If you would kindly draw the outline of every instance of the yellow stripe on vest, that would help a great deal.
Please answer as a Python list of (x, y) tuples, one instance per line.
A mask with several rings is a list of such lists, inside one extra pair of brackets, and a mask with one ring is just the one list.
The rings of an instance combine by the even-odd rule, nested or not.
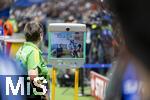
[(34, 61), (36, 62), (40, 62), (40, 59), (39, 52), (36, 48), (34, 51), (35, 55), (34, 53)]

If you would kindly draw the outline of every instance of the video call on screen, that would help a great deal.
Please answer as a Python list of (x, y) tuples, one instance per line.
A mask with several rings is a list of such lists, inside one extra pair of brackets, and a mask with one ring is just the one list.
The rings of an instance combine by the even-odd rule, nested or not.
[(53, 32), (51, 35), (51, 46), (52, 58), (83, 58), (83, 50), (84, 46), (83, 48), (84, 40), (84, 33), (82, 32)]

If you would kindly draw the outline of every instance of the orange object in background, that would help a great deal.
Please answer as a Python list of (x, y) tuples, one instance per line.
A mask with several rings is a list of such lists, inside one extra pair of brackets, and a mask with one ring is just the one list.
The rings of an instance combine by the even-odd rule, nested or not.
[(3, 21), (0, 19), (0, 26), (2, 26)]
[(13, 25), (12, 24), (8, 19), (4, 24), (3, 28), (4, 30), (4, 36), (12, 36), (14, 32), (13, 29)]
[(3, 22), (0, 18), (0, 36), (4, 35), (3, 34)]
[(92, 8), (93, 11), (96, 11), (97, 9), (97, 4), (95, 3), (93, 3)]
[[(8, 20), (4, 23), (3, 28), (4, 32), (4, 36), (12, 36), (14, 32), (13, 31), (13, 27), (12, 23)], [(6, 43), (6, 53), (9, 54), (11, 46), (11, 43), (7, 42), (9, 43)]]

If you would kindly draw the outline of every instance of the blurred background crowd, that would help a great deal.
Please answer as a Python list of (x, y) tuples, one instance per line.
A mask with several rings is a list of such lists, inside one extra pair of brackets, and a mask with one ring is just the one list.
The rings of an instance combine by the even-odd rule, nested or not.
[[(113, 32), (111, 24), (112, 24), (112, 17), (111, 13), (104, 9), (102, 4), (100, 0), (50, 0), (42, 0), (45, 2), (42, 2), (30, 5), (30, 4), (19, 5), (19, 0), (12, 6), (10, 13), (10, 19), (15, 19), (16, 23), (15, 27), (17, 24), (16, 31), (18, 33), (22, 33), (24, 28), (24, 26), (28, 21), (33, 20), (40, 22), (43, 24), (45, 31), (45, 37), (44, 41), (46, 46), (48, 45), (47, 31), (47, 27), (48, 23), (55, 22), (60, 22), (83, 23), (87, 25), (87, 42), (86, 40), (87, 46), (87, 58), (86, 63), (93, 63), (91, 64), (100, 63), (111, 63), (111, 60), (113, 55), (112, 40), (110, 39), (105, 38), (105, 36), (109, 35), (108, 38), (112, 38), (113, 40)], [(103, 40), (104, 41), (106, 42), (104, 44)]]
[[(41, 23), (43, 25), (44, 31), (44, 43), (45, 47), (48, 47), (48, 25), (49, 23), (58, 22), (79, 23), (83, 23), (87, 25), (87, 29), (86, 50), (86, 64), (110, 64), (114, 58), (115, 56), (115, 52), (114, 54), (115, 47), (117, 44), (114, 38), (115, 34), (112, 28), (112, 20), (113, 16), (110, 11), (106, 10), (104, 6), (102, 1), (98, 0), (31, 0), (27, 0), (31, 3), (29, 3), (28, 4), (26, 0), (12, 0), (12, 6), (8, 9), (10, 9), (9, 18), (2, 18), (5, 20), (10, 20), (13, 24), (14, 32), (18, 34), (22, 34), (24, 32), (24, 28), (25, 24), (29, 21), (34, 20)], [(104, 69), (98, 68), (93, 68), (89, 70), (91, 70), (95, 71), (104, 75), (105, 75), (108, 70), (108, 68)], [(63, 74), (61, 73), (66, 73), (72, 77), (73, 77), (70, 71), (67, 70), (59, 73)], [(86, 74), (88, 78), (89, 77), (88, 72), (90, 71), (87, 70)], [(60, 79), (63, 79), (64, 76), (60, 75)]]

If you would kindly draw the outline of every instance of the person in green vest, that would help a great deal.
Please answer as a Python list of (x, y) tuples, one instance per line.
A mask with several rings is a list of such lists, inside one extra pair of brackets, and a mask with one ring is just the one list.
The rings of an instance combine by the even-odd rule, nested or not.
[[(21, 46), (16, 55), (16, 57), (17, 61), (25, 68), (23, 69), (27, 70), (28, 75), (30, 78), (32, 86), (33, 85), (34, 85), (33, 83), (35, 78), (38, 77), (45, 77), (43, 78), (48, 79), (48, 69), (46, 65), (45, 64), (44, 60), (42, 56), (42, 53), (38, 47), (38, 46), (42, 40), (43, 38), (43, 29), (42, 25), (36, 22), (32, 21), (26, 24), (24, 29), (25, 33), (26, 42), (24, 43), (22, 47)], [(41, 82), (38, 83), (42, 84), (42, 80)], [(34, 93), (34, 95), (38, 95), (36, 94)], [(40, 97), (42, 97), (41, 95)], [(34, 86), (33, 87), (34, 89)]]

